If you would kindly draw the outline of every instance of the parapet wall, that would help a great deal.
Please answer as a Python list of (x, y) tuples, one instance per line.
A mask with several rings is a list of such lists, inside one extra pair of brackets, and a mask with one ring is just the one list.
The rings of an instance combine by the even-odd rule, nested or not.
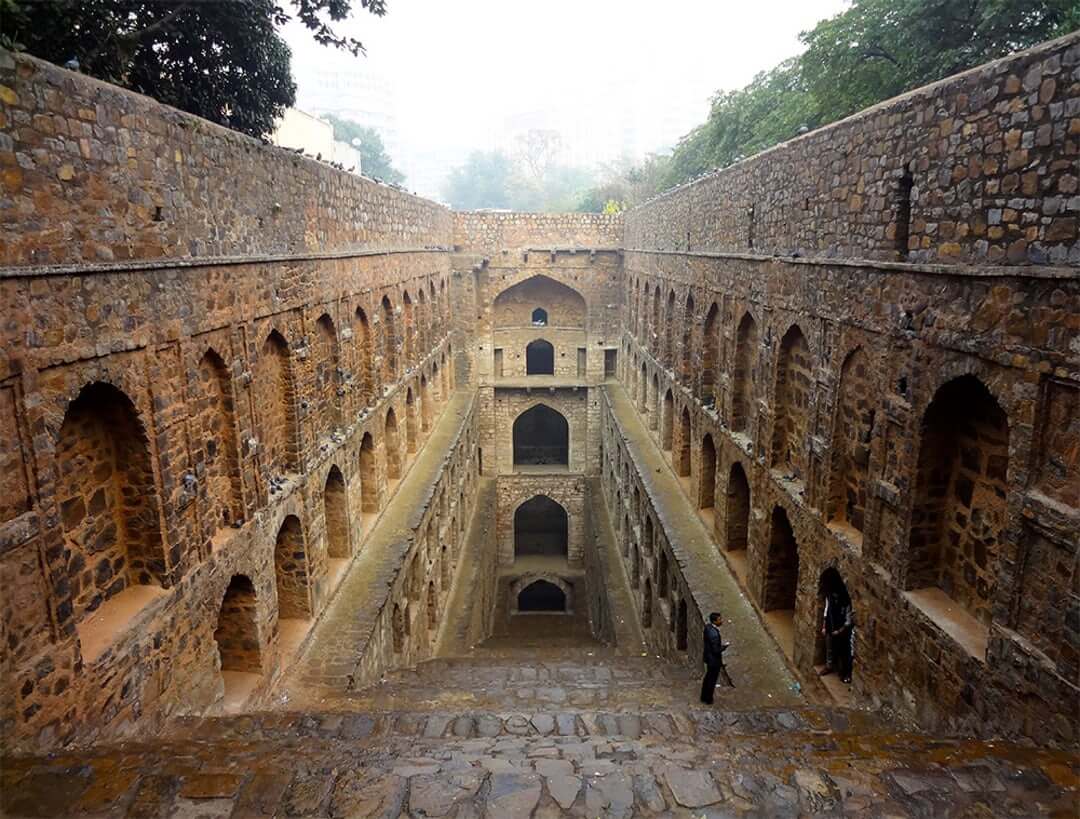
[(1080, 35), (1074, 34), (925, 87), (798, 138), (667, 193), (626, 214), (625, 249), (685, 250), (787, 255), (820, 255), (885, 260), (906, 259), (910, 261), (979, 264), (1080, 264), (1077, 146), (1080, 138)]
[(170, 257), (180, 259), (244, 255), (323, 253), (374, 248), (446, 246), (451, 238), (451, 216), (447, 208), (224, 128), (127, 91), (24, 55), (0, 51), (0, 171), (4, 198), (11, 202), (0, 228), (0, 265), (51, 265)]
[(454, 212), (453, 240), (457, 251), (467, 253), (489, 253), (507, 248), (524, 249), (534, 248), (539, 249), (574, 247), (585, 248), (616, 248), (622, 245), (622, 216), (618, 214), (565, 213), (559, 214), (534, 213), (486, 212)]

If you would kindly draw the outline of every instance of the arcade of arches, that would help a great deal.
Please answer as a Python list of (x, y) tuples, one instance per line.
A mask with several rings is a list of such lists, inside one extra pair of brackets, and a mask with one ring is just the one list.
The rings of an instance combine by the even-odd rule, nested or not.
[[(1080, 738), (1077, 532), (1080, 528), (1080, 389), (1075, 334), (1080, 305), (1071, 199), (1077, 138), (1062, 112), (1076, 108), (1076, 37), (1010, 59), (991, 72), (952, 80), (841, 122), (620, 214), (456, 213), (398, 190), (200, 126), (151, 102), (21, 56), (0, 58), (0, 111), (30, 157), (55, 88), (102, 122), (154, 122), (144, 141), (118, 137), (68, 171), (19, 177), (35, 193), (15, 208), (0, 254), (6, 293), (0, 368), (0, 620), (4, 753), (35, 754), (154, 735), (178, 742), (175, 754), (147, 755), (137, 765), (171, 765), (214, 752), (216, 738), (302, 719), (339, 733), (317, 748), (302, 741), (278, 795), (286, 815), (350, 815), (346, 802), (377, 815), (471, 815), (518, 815), (518, 799), (550, 814), (647, 816), (724, 804), (785, 816), (784, 794), (808, 812), (896, 799), (897, 813), (930, 814), (919, 775), (945, 777), (916, 753), (870, 771), (870, 736), (997, 736), (1060, 749)], [(725, 779), (697, 742), (746, 715), (798, 737), (783, 745), (801, 772), (766, 794)], [(999, 767), (941, 784), (958, 803), (993, 816), (1010, 799), (1060, 806), (1078, 786), (1041, 751), (1009, 759), (1029, 772), (1005, 787)], [(222, 812), (261, 781), (245, 755), (235, 784), (137, 776), (115, 788), (178, 805), (222, 787)], [(720, 610), (732, 688), (716, 690), (724, 722), (697, 708), (703, 623)], [(840, 787), (816, 733), (850, 731), (851, 764), (872, 784)], [(378, 783), (340, 778), (337, 755), (378, 737)], [(822, 628), (850, 616), (851, 684), (826, 671), (846, 657)], [(528, 745), (527, 766), (482, 763), (506, 734)], [(45, 782), (30, 755), (13, 775), (24, 789)], [(792, 767), (762, 751), (758, 782)], [(641, 736), (661, 737), (675, 752), (652, 770), (657, 753)], [(171, 185), (158, 222), (137, 215)], [(46, 201), (64, 210), (18, 221)], [(997, 760), (1014, 746), (973, 745)], [(132, 221), (103, 229), (104, 212)]]

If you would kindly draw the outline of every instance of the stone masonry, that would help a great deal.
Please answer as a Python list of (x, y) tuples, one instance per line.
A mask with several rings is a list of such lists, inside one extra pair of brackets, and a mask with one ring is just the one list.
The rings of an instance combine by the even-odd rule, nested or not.
[[(410, 669), (435, 669), (452, 617), (469, 605), (469, 643), (572, 639), (580, 628), (595, 640), (549, 673), (580, 667), (587, 682), (569, 694), (521, 672), (502, 690), (536, 714), (355, 718), (360, 740), (378, 724), (394, 748), (371, 751), (388, 804), (426, 810), (447, 792), (422, 777), (461, 776), (468, 799), (509, 816), (523, 803), (570, 809), (586, 776), (580, 812), (712, 806), (736, 793), (749, 810), (777, 807), (730, 762), (701, 777), (670, 763), (699, 759), (692, 737), (723, 734), (724, 725), (630, 714), (547, 714), (532, 702), (633, 689), (653, 674), (671, 701), (698, 667), (704, 615), (719, 607), (743, 650), (730, 663), (743, 693), (786, 705), (829, 697), (920, 729), (1073, 746), (1080, 736), (1078, 545), (1080, 526), (1080, 35), (1073, 35), (905, 95), (662, 195), (624, 215), (460, 213), (241, 136), (107, 84), (0, 50), (0, 721), (6, 753), (42, 753), (190, 724), (215, 734), (206, 716), (270, 709), (292, 694), (305, 704), (411, 706)], [(851, 689), (821, 688), (821, 586), (835, 572), (854, 600), (857, 662)], [(787, 801), (816, 811), (839, 805), (840, 790), (806, 770)], [(288, 790), (293, 814), (328, 812), (338, 767), (313, 801), (302, 776)], [(495, 620), (537, 608), (566, 633), (494, 631)], [(916, 800), (923, 785), (881, 770), (863, 796)], [(1037, 789), (1063, 804), (1071, 773), (1054, 778), (1009, 785), (1009, 800)], [(10, 780), (31, 791), (67, 763), (18, 763)], [(620, 768), (645, 753), (642, 724), (663, 736), (664, 767)], [(501, 753), (552, 761), (511, 782)], [(816, 730), (808, 713), (774, 717), (809, 744)], [(561, 734), (576, 739), (520, 748), (493, 737)], [(338, 765), (346, 747), (303, 748), (309, 764)], [(115, 785), (136, 811), (151, 774)], [(830, 765), (834, 749), (805, 745), (799, 765)], [(613, 646), (649, 664), (594, 665)], [(490, 723), (492, 743), (449, 748), (442, 739), (473, 740)], [(256, 779), (241, 778), (222, 799), (260, 791)], [(847, 711), (836, 711), (821, 734), (846, 732)], [(199, 788), (161, 784), (168, 805)], [(262, 764), (282, 765), (290, 753), (268, 745)], [(940, 793), (978, 790), (956, 773)], [(454, 689), (455, 702), (478, 701), (484, 692)], [(223, 722), (227, 737), (256, 724)]]

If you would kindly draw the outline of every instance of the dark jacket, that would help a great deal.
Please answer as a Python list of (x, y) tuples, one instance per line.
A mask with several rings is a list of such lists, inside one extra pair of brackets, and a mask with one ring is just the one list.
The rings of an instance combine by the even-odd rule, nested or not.
[(722, 654), (726, 650), (727, 646), (723, 643), (719, 629), (711, 623), (705, 624), (703, 642), (704, 647), (703, 656), (703, 661), (706, 666), (723, 665), (723, 659)]

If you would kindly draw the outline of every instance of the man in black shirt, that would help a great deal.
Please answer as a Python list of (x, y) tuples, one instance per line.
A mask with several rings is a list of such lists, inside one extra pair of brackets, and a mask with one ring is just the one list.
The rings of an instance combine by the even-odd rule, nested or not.
[(718, 679), (722, 677), (725, 685), (733, 688), (733, 684), (726, 671), (723, 661), (723, 653), (730, 645), (723, 642), (719, 629), (722, 619), (720, 613), (714, 612), (709, 615), (709, 622), (705, 625), (703, 639), (703, 661), (706, 667), (701, 693), (701, 703), (712, 704), (714, 692)]

